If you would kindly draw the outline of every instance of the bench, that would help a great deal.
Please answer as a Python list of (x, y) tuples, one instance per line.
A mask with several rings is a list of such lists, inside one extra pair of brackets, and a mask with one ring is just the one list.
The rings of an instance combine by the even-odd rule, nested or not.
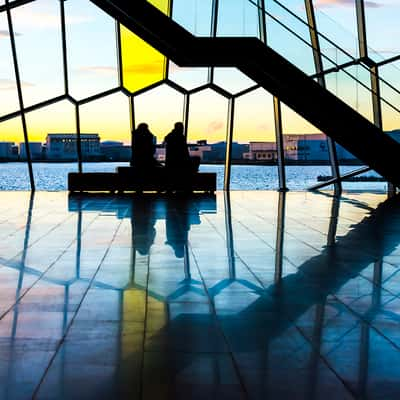
[(112, 173), (93, 172), (87, 173), (79, 173), (73, 172), (68, 174), (68, 190), (71, 192), (117, 192), (122, 193), (126, 191), (133, 192), (191, 192), (214, 193), (216, 189), (216, 173), (192, 173), (179, 176), (169, 174), (165, 168), (156, 168), (150, 172), (144, 174), (138, 173), (131, 167), (119, 167), (116, 172)]

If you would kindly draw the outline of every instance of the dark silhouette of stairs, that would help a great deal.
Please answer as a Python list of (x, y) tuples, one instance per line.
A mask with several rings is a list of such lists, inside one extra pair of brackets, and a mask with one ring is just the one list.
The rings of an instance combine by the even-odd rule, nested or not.
[(188, 67), (235, 67), (279, 99), (370, 167), (397, 186), (400, 186), (400, 170), (397, 165), (397, 159), (400, 155), (400, 144), (393, 139), (345, 103), (320, 85), (280, 55), (256, 38), (231, 37), (227, 38), (212, 38), (196, 37), (182, 27), (145, 0), (134, 0), (129, 2), (121, 0), (91, 0), (91, 1), (178, 65)]

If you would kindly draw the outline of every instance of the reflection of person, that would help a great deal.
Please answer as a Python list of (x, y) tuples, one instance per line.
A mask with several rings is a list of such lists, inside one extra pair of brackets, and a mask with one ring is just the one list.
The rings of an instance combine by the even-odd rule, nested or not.
[(164, 141), (166, 148), (166, 158), (165, 165), (168, 169), (173, 170), (178, 170), (186, 172), (195, 172), (198, 168), (199, 162), (196, 158), (190, 157), (186, 140), (184, 133), (184, 125), (180, 122), (176, 122), (173, 130), (165, 137)]
[(185, 246), (187, 246), (188, 238), (188, 233), (192, 224), (200, 224), (200, 220), (199, 211), (194, 203), (190, 202), (186, 199), (167, 199), (166, 208), (166, 235), (167, 239), (166, 244), (170, 245), (174, 250), (175, 255), (178, 259), (184, 257)]
[(145, 170), (152, 167), (156, 166), (156, 161), (154, 158), (156, 138), (150, 131), (146, 123), (140, 123), (135, 131), (132, 132), (133, 136), (133, 166), (141, 170)]
[(136, 198), (132, 203), (132, 208), (131, 221), (134, 247), (141, 255), (145, 255), (149, 254), (150, 248), (153, 244), (156, 233), (155, 227), (156, 217), (154, 211), (154, 203), (148, 199)]

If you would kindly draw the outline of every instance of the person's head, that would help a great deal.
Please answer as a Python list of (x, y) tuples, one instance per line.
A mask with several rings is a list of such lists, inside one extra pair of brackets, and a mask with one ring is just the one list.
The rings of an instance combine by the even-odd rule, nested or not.
[(138, 123), (137, 130), (138, 131), (148, 131), (148, 124), (146, 123), (140, 123), (139, 125)]
[(174, 130), (180, 133), (183, 133), (184, 131), (184, 126), (182, 122), (176, 122), (174, 126)]

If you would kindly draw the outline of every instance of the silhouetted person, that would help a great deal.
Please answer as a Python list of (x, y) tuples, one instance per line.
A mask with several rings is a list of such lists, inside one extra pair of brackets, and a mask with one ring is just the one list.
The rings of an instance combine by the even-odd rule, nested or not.
[(133, 166), (139, 170), (144, 171), (157, 165), (157, 163), (154, 157), (156, 146), (155, 147), (156, 140), (155, 136), (151, 133), (146, 123), (140, 123), (135, 131), (133, 131)]
[(164, 142), (166, 147), (166, 158), (165, 165), (167, 169), (179, 171), (185, 173), (196, 172), (198, 168), (199, 164), (199, 157), (190, 157), (188, 148), (186, 140), (184, 133), (184, 125), (180, 122), (176, 122), (173, 130), (164, 138)]

